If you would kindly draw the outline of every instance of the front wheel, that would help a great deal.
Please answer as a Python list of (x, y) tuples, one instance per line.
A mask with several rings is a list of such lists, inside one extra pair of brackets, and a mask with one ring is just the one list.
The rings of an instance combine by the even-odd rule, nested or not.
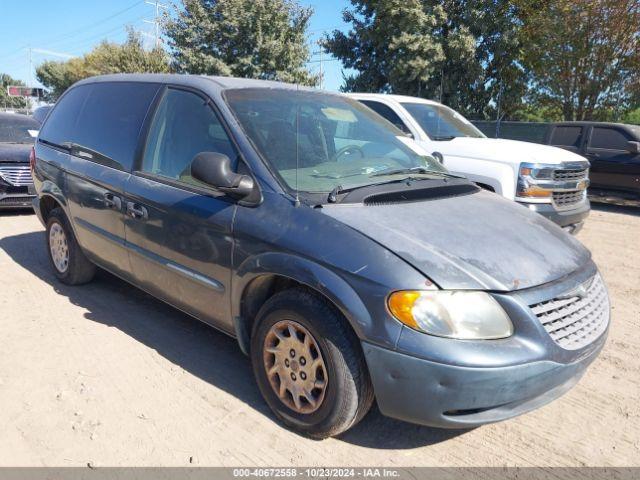
[(277, 417), (290, 428), (314, 438), (324, 438), (342, 433), (357, 423), (368, 412), (373, 400), (373, 391), (359, 341), (342, 316), (332, 305), (309, 290), (303, 289), (292, 289), (278, 293), (269, 299), (258, 313), (252, 334), (251, 357), (255, 376), (262, 395)]

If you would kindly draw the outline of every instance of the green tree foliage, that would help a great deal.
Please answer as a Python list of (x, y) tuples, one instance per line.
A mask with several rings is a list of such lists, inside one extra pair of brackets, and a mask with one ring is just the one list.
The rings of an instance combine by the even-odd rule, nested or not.
[(0, 108), (20, 109), (26, 107), (26, 102), (24, 98), (20, 97), (9, 97), (7, 90), (7, 86), (24, 86), (24, 82), (12, 78), (11, 75), (0, 73)]
[(526, 88), (526, 76), (518, 60), (521, 39), (519, 30), (525, 10), (512, 2), (504, 0), (351, 0), (352, 8), (343, 11), (343, 19), (352, 26), (347, 33), (336, 30), (326, 38), (326, 48), (356, 73), (345, 78), (344, 91), (386, 92), (411, 95), (438, 99), (470, 116), (480, 118), (494, 113), (499, 100), (501, 110), (508, 115), (520, 108), (521, 100)]
[(37, 79), (50, 91), (51, 99), (56, 99), (72, 84), (82, 79), (96, 75), (115, 73), (165, 73), (170, 71), (169, 58), (165, 51), (159, 48), (148, 51), (144, 49), (140, 37), (130, 30), (127, 40), (122, 44), (113, 43), (105, 41), (83, 57), (75, 58), (63, 62), (57, 61), (46, 61), (36, 69)]
[[(632, 94), (640, 88), (640, 2), (636, 0), (537, 0), (532, 8), (537, 14), (531, 16), (520, 33), (526, 39), (523, 60), (531, 75), (531, 100), (536, 104), (561, 110), (564, 120), (605, 119), (618, 116), (632, 104)], [(530, 0), (521, 0), (530, 4)]]
[(293, 0), (183, 0), (174, 17), (166, 16), (164, 24), (164, 32), (168, 38), (173, 57), (175, 69), (180, 72), (276, 80), (312, 85), (317, 84), (317, 78), (310, 73), (305, 65), (309, 58), (309, 51), (306, 41), (306, 34), (312, 10), (301, 6)]

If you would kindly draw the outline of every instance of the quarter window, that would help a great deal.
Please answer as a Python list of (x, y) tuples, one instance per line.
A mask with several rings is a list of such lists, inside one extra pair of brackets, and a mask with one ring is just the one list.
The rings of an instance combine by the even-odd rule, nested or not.
[[(84, 84), (74, 88), (65, 95), (51, 113), (43, 126), (40, 138), (56, 145), (71, 143), (100, 154), (92, 158), (99, 162), (106, 161), (108, 165), (128, 171), (131, 169), (141, 127), (151, 102), (160, 87), (156, 84), (125, 82)], [(101, 160), (100, 156), (107, 158)]]
[(611, 128), (606, 128), (594, 127), (591, 137), (589, 145), (592, 148), (616, 150), (627, 151), (627, 142), (630, 140), (619, 130)]
[(554, 128), (551, 140), (551, 145), (558, 146), (566, 146), (579, 148), (581, 143), (583, 128), (578, 126), (559, 126)]
[(193, 159), (198, 153), (205, 152), (222, 153), (234, 161), (237, 156), (233, 145), (215, 113), (203, 98), (193, 93), (177, 89), (168, 89), (155, 114), (148, 138), (143, 160), (142, 171), (197, 186), (206, 186), (191, 176), (190, 166)]

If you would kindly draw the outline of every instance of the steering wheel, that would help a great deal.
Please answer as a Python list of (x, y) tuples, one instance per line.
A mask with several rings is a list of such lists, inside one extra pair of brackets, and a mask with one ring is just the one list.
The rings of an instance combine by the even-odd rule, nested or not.
[(355, 152), (359, 153), (361, 159), (365, 158), (365, 154), (361, 147), (357, 145), (348, 145), (341, 148), (333, 155), (332, 160), (334, 161), (338, 161), (339, 157), (348, 153)]

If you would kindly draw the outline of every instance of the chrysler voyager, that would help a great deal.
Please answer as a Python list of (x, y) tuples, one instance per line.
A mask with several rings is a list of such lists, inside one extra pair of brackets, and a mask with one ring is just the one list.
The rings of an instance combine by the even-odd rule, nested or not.
[(376, 401), (383, 415), (435, 427), (464, 428), (507, 419), (552, 401), (573, 386), (602, 349), (609, 323), (609, 302), (605, 285), (588, 251), (557, 225), (448, 171), (390, 123), (361, 104), (342, 95), (273, 82), (227, 78), (169, 75), (114, 75), (86, 79), (69, 88), (49, 114), (38, 136), (32, 167), (37, 193), (34, 208), (46, 228), (47, 249), (54, 273), (62, 283), (74, 285), (89, 282), (98, 266), (237, 339), (241, 350), (250, 356), (259, 389), (276, 416), (289, 427), (316, 438), (339, 434), (356, 424)]

